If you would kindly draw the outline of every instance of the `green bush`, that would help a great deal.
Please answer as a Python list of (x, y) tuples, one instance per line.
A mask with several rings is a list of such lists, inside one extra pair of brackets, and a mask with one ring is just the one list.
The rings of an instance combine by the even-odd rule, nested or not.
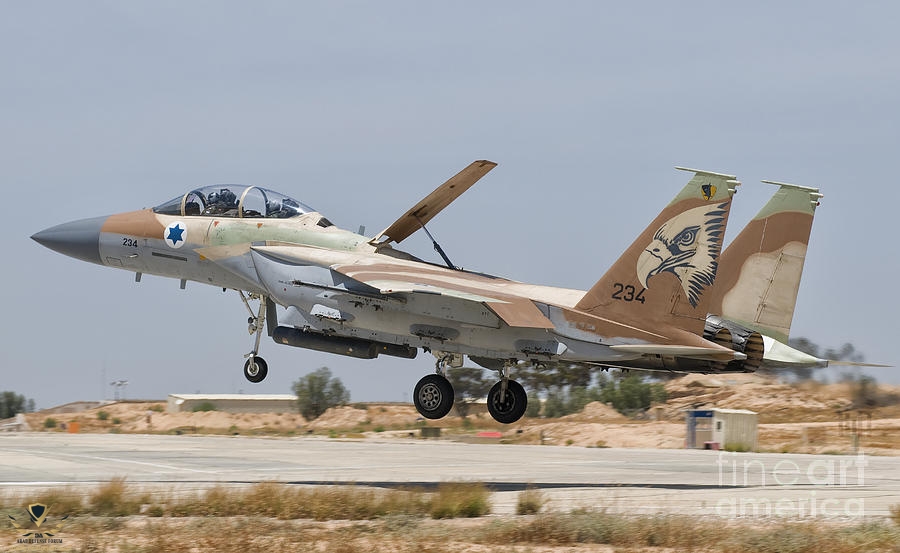
[(896, 504), (898, 505), (893, 505), (889, 507), (890, 517), (896, 525), (900, 525), (900, 504)]
[(437, 491), (432, 496), (430, 512), (431, 517), (435, 519), (454, 518), (471, 518), (483, 516), (489, 514), (491, 509), (489, 499), (490, 493), (485, 485), (478, 483), (444, 483), (439, 486)]
[(116, 477), (96, 489), (90, 496), (88, 502), (92, 513), (101, 516), (127, 516), (139, 513), (141, 504), (148, 498), (138, 498), (127, 491), (124, 477)]
[(109, 413), (101, 410), (97, 414), (97, 416), (98, 420), (102, 421), (106, 421), (109, 417)]
[(338, 378), (332, 378), (332, 373), (327, 367), (323, 367), (302, 377), (294, 383), (293, 390), (298, 399), (298, 411), (309, 421), (316, 419), (328, 409), (332, 407), (346, 405), (350, 400), (350, 393)]
[(211, 402), (203, 402), (193, 407), (192, 412), (203, 412), (216, 411), (217, 409), (215, 405)]
[(44, 427), (49, 429), (50, 428), (54, 428), (57, 426), (57, 422), (54, 418), (50, 417), (49, 417), (45, 419), (44, 423)]
[(653, 403), (664, 403), (667, 398), (664, 384), (645, 382), (642, 375), (632, 373), (617, 381), (613, 380), (603, 388), (600, 394), (600, 400), (610, 404), (620, 413), (628, 415), (645, 410)]
[(529, 488), (519, 494), (517, 502), (516, 513), (519, 515), (531, 515), (539, 513), (545, 503), (545, 499), (540, 491), (532, 488)]
[(31, 399), (27, 400), (23, 395), (8, 391), (0, 392), (0, 419), (12, 418), (19, 413), (34, 411), (34, 401)]

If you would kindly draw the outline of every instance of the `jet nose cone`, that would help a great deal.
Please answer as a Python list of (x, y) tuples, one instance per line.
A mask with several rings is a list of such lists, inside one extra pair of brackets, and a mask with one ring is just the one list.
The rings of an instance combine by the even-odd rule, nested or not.
[(33, 240), (46, 247), (59, 253), (78, 259), (102, 265), (99, 249), (99, 239), (101, 228), (108, 217), (104, 216), (65, 223), (43, 230), (31, 236)]

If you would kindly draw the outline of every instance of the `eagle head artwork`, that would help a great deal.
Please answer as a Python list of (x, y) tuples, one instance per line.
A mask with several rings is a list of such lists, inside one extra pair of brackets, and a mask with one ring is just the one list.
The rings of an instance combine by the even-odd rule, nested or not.
[(649, 277), (665, 272), (673, 273), (680, 281), (683, 289), (692, 307), (696, 307), (702, 291), (714, 282), (724, 227), (727, 203), (714, 206), (702, 206), (687, 210), (670, 219), (657, 230), (652, 241), (639, 256), (637, 264), (637, 276), (642, 285), (646, 288)]

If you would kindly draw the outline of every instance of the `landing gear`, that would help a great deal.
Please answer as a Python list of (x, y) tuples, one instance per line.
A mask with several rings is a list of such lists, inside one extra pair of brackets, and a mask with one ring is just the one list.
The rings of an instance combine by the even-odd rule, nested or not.
[(238, 290), (242, 301), (251, 315), (248, 319), (248, 331), (252, 336), (256, 335), (253, 350), (244, 356), (247, 360), (244, 365), (244, 375), (251, 383), (258, 383), (263, 381), (267, 375), (267, 364), (263, 358), (257, 355), (259, 348), (263, 330), (265, 327), (267, 298), (254, 294), (250, 294), (250, 299), (255, 299), (259, 300), (259, 306), (258, 311), (255, 315), (251, 308), (248, 299), (241, 290)]
[(495, 420), (504, 424), (510, 424), (519, 420), (525, 413), (527, 406), (527, 395), (523, 387), (517, 382), (509, 378), (510, 371), (515, 361), (507, 361), (499, 371), (500, 381), (492, 387), (488, 394), (487, 401), (488, 411)]
[[(415, 387), (413, 398), (416, 409), (424, 417), (430, 419), (438, 419), (447, 415), (454, 405), (454, 389), (444, 374), (447, 367), (462, 366), (461, 354), (445, 354), (441, 352), (434, 352), (437, 358), (436, 373), (423, 377)], [(517, 382), (509, 378), (511, 369), (517, 361), (513, 360), (489, 360), (501, 378), (491, 389), (487, 398), (488, 411), (495, 420), (503, 424), (510, 424), (516, 422), (525, 414), (528, 399), (524, 388)], [(482, 365), (483, 358), (478, 363)]]
[(454, 405), (454, 391), (449, 381), (441, 374), (429, 374), (422, 378), (415, 386), (413, 398), (416, 409), (423, 417), (430, 419), (439, 419), (447, 415)]
[(487, 404), (488, 410), (492, 417), (497, 421), (504, 424), (510, 424), (519, 420), (525, 413), (527, 406), (527, 395), (523, 387), (517, 382), (513, 380), (508, 380), (505, 382), (507, 390), (503, 391), (504, 383), (502, 380), (492, 387), (487, 398)]
[(244, 364), (244, 376), (251, 382), (258, 383), (264, 380), (267, 375), (267, 364), (263, 358), (254, 356), (250, 356)]
[(423, 417), (434, 420), (446, 416), (452, 408), (454, 403), (454, 389), (445, 375), (445, 368), (458, 362), (462, 364), (458, 357), (451, 354), (438, 356), (435, 366), (435, 374), (431, 374), (424, 377), (417, 383), (414, 389), (413, 399), (416, 409)]

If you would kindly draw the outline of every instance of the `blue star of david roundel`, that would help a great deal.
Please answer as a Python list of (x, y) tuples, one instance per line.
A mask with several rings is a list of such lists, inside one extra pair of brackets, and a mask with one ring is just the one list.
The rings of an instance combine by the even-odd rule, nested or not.
[(180, 248), (184, 244), (187, 237), (187, 229), (185, 224), (180, 221), (175, 221), (168, 225), (164, 233), (164, 240), (169, 247), (176, 249)]

